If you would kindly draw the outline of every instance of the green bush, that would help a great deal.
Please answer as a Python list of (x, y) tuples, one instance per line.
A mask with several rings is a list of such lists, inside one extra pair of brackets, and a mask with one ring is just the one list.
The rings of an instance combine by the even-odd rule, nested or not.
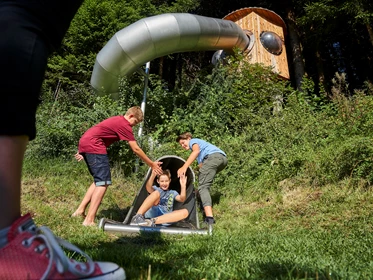
[[(248, 189), (261, 191), (278, 187), (280, 181), (290, 179), (305, 180), (314, 186), (337, 182), (346, 178), (369, 185), (372, 181), (372, 160), (371, 129), (373, 122), (373, 114), (371, 109), (373, 104), (372, 89), (369, 84), (364, 88), (351, 93), (345, 91), (346, 87), (337, 86), (344, 81), (336, 78), (333, 94), (318, 97), (311, 94), (312, 82), (304, 77), (304, 91), (293, 91), (270, 70), (257, 65), (249, 65), (238, 58), (232, 58), (212, 71), (210, 75), (198, 77), (195, 82), (187, 87), (170, 91), (153, 75), (150, 80), (144, 126), (144, 135), (138, 139), (145, 152), (153, 159), (172, 154), (187, 159), (190, 153), (181, 149), (175, 141), (176, 135), (189, 130), (196, 137), (204, 139), (218, 146), (227, 153), (229, 161), (228, 167), (215, 179), (216, 191), (229, 195), (242, 194)], [(38, 137), (30, 146), (28, 155), (36, 157), (60, 157), (71, 158), (76, 151), (79, 139), (88, 128), (110, 116), (121, 114), (129, 107), (140, 104), (143, 96), (142, 77), (136, 75), (130, 79), (122, 79), (120, 88), (121, 92), (118, 100), (114, 101), (107, 97), (94, 96), (83, 86), (75, 90), (86, 99), (80, 102), (71, 102), (71, 92), (60, 91), (58, 97), (50, 93), (46, 95), (38, 113)], [(112, 164), (128, 175), (139, 161), (125, 143), (116, 143), (108, 149)], [(198, 172), (197, 164), (193, 163), (192, 167)], [(140, 161), (140, 168), (147, 169)]]

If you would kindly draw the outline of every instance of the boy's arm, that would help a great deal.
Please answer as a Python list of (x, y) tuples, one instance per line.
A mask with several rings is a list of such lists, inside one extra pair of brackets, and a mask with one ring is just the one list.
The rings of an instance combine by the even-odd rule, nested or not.
[(146, 183), (146, 188), (148, 192), (148, 193), (152, 193), (154, 190), (152, 186), (153, 186), (154, 180), (156, 176), (156, 174), (153, 170), (147, 182)]
[(184, 202), (186, 199), (186, 186), (187, 178), (183, 173), (180, 177), (180, 184), (181, 188), (180, 195), (176, 196), (175, 200), (177, 200), (179, 202)]
[(136, 141), (128, 141), (129, 145), (134, 153), (145, 163), (158, 175), (161, 175), (162, 173), (162, 168), (159, 166), (163, 163), (161, 162), (153, 162), (143, 151), (138, 145)]
[(200, 149), (198, 144), (193, 144), (192, 148), (192, 152), (185, 163), (184, 164), (177, 172), (179, 178), (182, 175), (180, 174), (185, 174), (187, 170), (187, 169), (193, 162), (198, 156), (200, 152)]

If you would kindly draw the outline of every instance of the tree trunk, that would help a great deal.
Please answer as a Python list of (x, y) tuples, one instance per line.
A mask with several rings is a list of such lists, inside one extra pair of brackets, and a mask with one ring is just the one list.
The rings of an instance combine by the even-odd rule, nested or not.
[(370, 42), (372, 45), (373, 47), (373, 29), (371, 25), (370, 24), (366, 24), (366, 27), (369, 35), (370, 41)]
[(324, 68), (323, 66), (322, 57), (319, 49), (317, 49), (315, 54), (316, 58), (316, 63), (318, 78), (319, 85), (316, 86), (320, 87), (318, 86), (323, 85), (326, 90), (327, 88), (325, 82), (326, 79), (325, 78)]
[(160, 79), (163, 79), (163, 69), (164, 65), (163, 67), (164, 61), (164, 57), (160, 57), (159, 60), (159, 71), (158, 76), (159, 74)]
[(295, 25), (293, 13), (290, 9), (287, 14), (287, 20), (288, 30), (289, 44), (292, 57), (291, 65), (290, 66), (293, 70), (295, 88), (299, 90), (301, 89), (302, 80), (305, 73), (305, 69), (304, 62), (302, 54), (302, 49), (299, 35), (296, 24)]

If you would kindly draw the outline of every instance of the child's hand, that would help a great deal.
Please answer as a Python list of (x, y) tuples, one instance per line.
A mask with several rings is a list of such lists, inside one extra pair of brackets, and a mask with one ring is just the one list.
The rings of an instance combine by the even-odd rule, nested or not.
[(154, 172), (158, 175), (160, 175), (164, 172), (163, 171), (161, 167), (162, 162), (153, 162), (152, 165), (152, 172)]
[(181, 175), (185, 175), (185, 174), (187, 170), (187, 168), (181, 167), (182, 168), (178, 169), (177, 174), (180, 179)]
[(187, 178), (188, 177), (184, 175), (186, 174), (181, 174), (180, 177), (179, 181), (181, 186), (186, 186)]
[(84, 158), (79, 152), (75, 154), (75, 158), (78, 162), (84, 159)]

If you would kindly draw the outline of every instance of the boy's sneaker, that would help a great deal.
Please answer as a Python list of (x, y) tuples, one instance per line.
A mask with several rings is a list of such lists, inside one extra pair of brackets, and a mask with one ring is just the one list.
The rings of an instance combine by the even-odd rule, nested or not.
[(136, 214), (132, 219), (130, 225), (136, 225), (143, 226), (147, 226), (148, 222), (147, 222), (142, 214)]
[(147, 224), (143, 226), (152, 227), (156, 227), (155, 220), (156, 219), (153, 218), (149, 219), (145, 219), (145, 220)]
[(205, 223), (209, 225), (215, 224), (215, 221), (213, 217), (207, 216), (205, 219)]
[[(27, 214), (14, 222), (11, 227), (8, 233), (8, 244), (0, 249), (0, 279), (6, 280), (19, 279), (94, 279), (98, 280), (113, 279), (121, 280), (125, 279), (125, 273), (123, 269), (114, 263), (104, 262), (93, 262), (91, 258), (78, 248), (66, 241), (57, 237), (46, 227), (37, 228), (29, 214)], [(67, 257), (60, 245), (69, 250), (82, 256), (87, 262), (79, 262)]]

